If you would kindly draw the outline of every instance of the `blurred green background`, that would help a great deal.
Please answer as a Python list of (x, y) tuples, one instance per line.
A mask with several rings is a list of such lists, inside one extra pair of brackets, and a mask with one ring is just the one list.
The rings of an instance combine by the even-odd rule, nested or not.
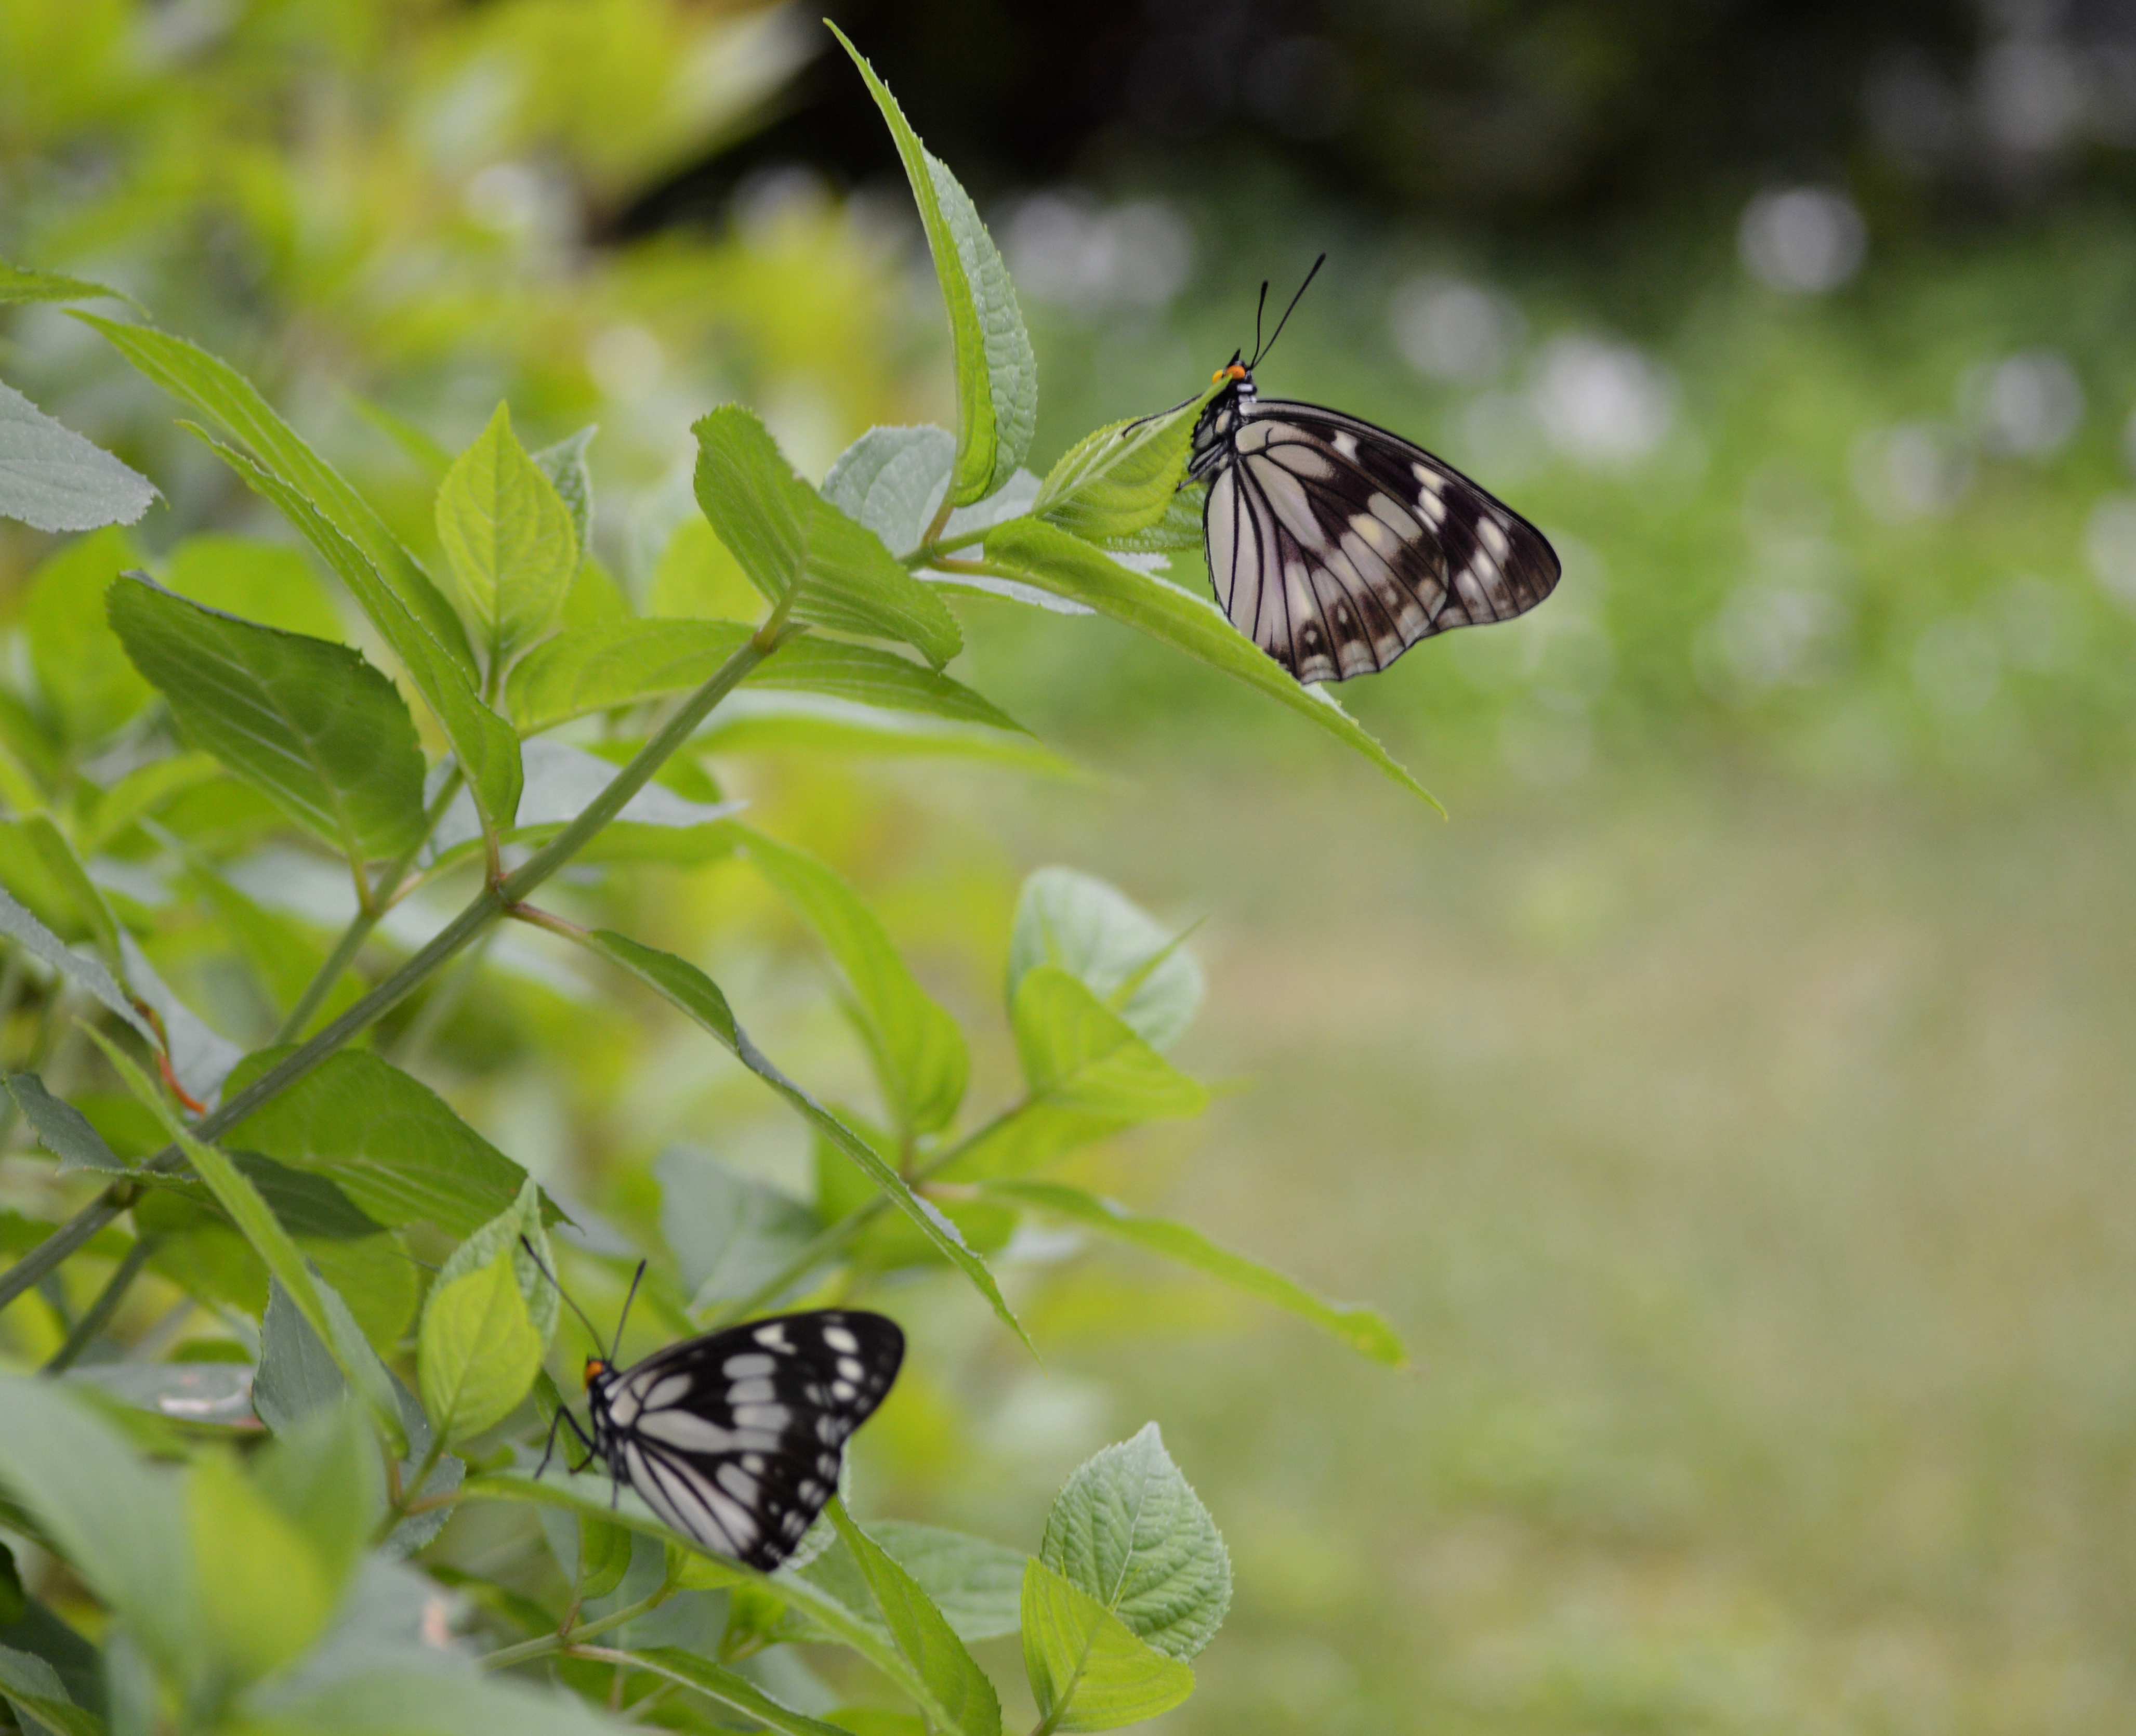
[[(1235, 1084), (1206, 1121), (1106, 1151), (1088, 1175), (1391, 1315), (1418, 1366), (1390, 1375), (1284, 1322), (1114, 1256), (1057, 1268), (1035, 1247), (1010, 1275), (1049, 1362), (1035, 1370), (956, 1293), (914, 1296), (939, 1359), (909, 1374), (868, 1466), (883, 1506), (1020, 1539), (1069, 1467), (1154, 1415), (1235, 1551), (1239, 1602), (1175, 1732), (2108, 1732), (2136, 1704), (2136, 926), (2129, 920), (2136, 710), (2136, 27), (2124, 10), (2009, 0), (1972, 6), (1145, 0), (1061, 9), (880, 2), (833, 8), (986, 210), (1041, 348), (1041, 464), (1090, 425), (1175, 401), (1248, 338), (1255, 289), (1332, 257), (1260, 377), (1265, 391), (1328, 401), (1419, 438), (1534, 518), (1566, 557), (1560, 593), (1518, 625), (1434, 641), (1345, 698), (1449, 803), (1440, 824), (1289, 719), (1102, 623), (975, 610), (962, 673), (1099, 775), (1084, 784), (910, 756), (737, 772), (767, 824), (836, 858), (999, 1064), (998, 980), (1017, 880), (1045, 861), (1089, 868), (1197, 931), (1211, 993), (1186, 1060)], [(430, 441), (458, 450), (506, 396), (532, 445), (595, 420), (603, 557), (648, 607), (697, 608), (717, 572), (682, 485), (693, 416), (742, 396), (813, 474), (867, 425), (949, 414), (940, 312), (888, 141), (811, 13), (661, 1), (0, 0), (0, 257), (109, 280), (237, 363), (413, 527), (428, 519)], [(679, 1139), (768, 1171), (806, 1159), (732, 1080), (592, 1032), (565, 1080), (477, 1021), (428, 1054), (424, 1071), (516, 1158), (626, 1223), (658, 1212), (648, 1155)], [(9, 382), (151, 474), (168, 497), (136, 537), (151, 556), (203, 525), (276, 534), (156, 396), (62, 314), (25, 309), (0, 334)], [(665, 876), (646, 902), (770, 984), (802, 949), (770, 905), (716, 868)], [(781, 990), (771, 1029), (861, 1078), (827, 1003)], [(50, 545), (0, 525), (0, 584), (12, 598)]]

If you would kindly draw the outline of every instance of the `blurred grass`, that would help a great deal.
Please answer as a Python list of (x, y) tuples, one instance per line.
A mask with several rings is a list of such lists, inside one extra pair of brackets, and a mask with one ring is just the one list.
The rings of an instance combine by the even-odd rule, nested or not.
[[(1032, 1311), (1057, 1382), (1100, 1413), (1053, 1404), (1063, 1455), (1155, 1417), (1223, 1524), (1239, 1565), (1239, 1605), (1175, 1731), (2109, 1731), (2125, 1728), (2136, 1515), (2136, 1343), (2129, 1336), (2136, 1193), (2124, 1148), (2136, 1112), (2136, 935), (2124, 919), (2132, 817), (2124, 801), (2067, 800), (1990, 810), (1930, 800), (1875, 803), (1723, 779), (1614, 782), (1541, 800), (1454, 790), (1450, 826), (1371, 800), (1367, 779), (1260, 780), (1153, 776), (1129, 798), (1022, 800), (1004, 827), (1015, 855), (1114, 873), (1173, 913), (1204, 913), (1212, 996), (1192, 1058), (1251, 1082), (1222, 1104), (1178, 1176), (1173, 1203), (1217, 1235), (1390, 1311), (1419, 1366), (1391, 1376), (1270, 1315), (1204, 1309), (1236, 1325), (1151, 1340), (1148, 1307), (1091, 1301), (1093, 1280), (1063, 1278)], [(956, 1497), (996, 1529), (1012, 1529), (1022, 1491)]]

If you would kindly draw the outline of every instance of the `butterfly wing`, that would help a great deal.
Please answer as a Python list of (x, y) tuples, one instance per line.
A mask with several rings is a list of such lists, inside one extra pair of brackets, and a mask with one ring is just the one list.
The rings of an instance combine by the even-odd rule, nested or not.
[(603, 1429), (612, 1466), (670, 1526), (708, 1547), (768, 1571), (790, 1554), (837, 1488), (844, 1443), (887, 1394), (902, 1360), (905, 1338), (896, 1324), (878, 1315), (843, 1310), (785, 1315), (681, 1342), (644, 1359), (606, 1383), (600, 1396)]
[(1260, 400), (1242, 407), (1226, 461), (1215, 469), (1204, 510), (1205, 544), (1217, 600), (1234, 624), (1305, 683), (1382, 670), (1418, 640), (1455, 627), (1505, 620), (1533, 608), (1553, 591), (1561, 571), (1554, 550), (1532, 525), (1459, 471), (1396, 435), (1337, 411), (1292, 401)]

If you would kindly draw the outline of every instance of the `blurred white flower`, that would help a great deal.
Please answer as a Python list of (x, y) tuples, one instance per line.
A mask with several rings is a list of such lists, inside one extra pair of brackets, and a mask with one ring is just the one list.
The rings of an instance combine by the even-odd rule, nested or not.
[(1865, 434), (1854, 444), (1850, 467), (1857, 492), (1866, 505), (1879, 517), (1894, 522), (1947, 513), (1971, 486), (1972, 463), (1964, 445), (1954, 430), (1937, 423), (1906, 423)]
[(1694, 655), (1707, 686), (1724, 698), (1755, 697), (1781, 686), (1810, 684), (1828, 673), (1851, 620), (1844, 603), (1827, 591), (1799, 585), (1755, 582), (1738, 586), (1700, 636)]
[(2085, 550), (2094, 572), (2103, 586), (2121, 604), (2136, 610), (2136, 495), (2122, 494), (2105, 498), (2095, 507), (2088, 520), (2085, 535)]
[(1158, 199), (1137, 200), (1108, 207), (1078, 191), (1036, 194), (1021, 202), (1002, 231), (1005, 254), (1020, 292), (1091, 315), (1117, 307), (1160, 309), (1176, 297), (1188, 280), (1193, 260), (1193, 236), (1187, 221), (1171, 203)]
[(1844, 193), (1828, 187), (1803, 187), (1761, 192), (1745, 207), (1738, 230), (1738, 252), (1746, 270), (1768, 287), (1788, 294), (1822, 294), (1837, 288), (1856, 275), (1866, 255), (1867, 230), (1857, 209)]
[(1676, 395), (1674, 385), (1663, 368), (1631, 345), (1578, 335), (1554, 338), (1543, 351), (1530, 396), (1550, 445), (1577, 462), (1597, 467), (1623, 466), (1649, 455), (1667, 435), (1673, 421)]
[(1478, 382), (1498, 374), (1522, 340), (1526, 322), (1510, 299), (1487, 287), (1449, 275), (1428, 274), (1408, 280), (1396, 289), (1390, 309), (1390, 324), (1396, 346), (1410, 365), (1428, 378)]
[(2033, 458), (2048, 456), (2067, 443), (2081, 422), (2085, 403), (2081, 386), (2068, 362), (2057, 352), (2043, 348), (2020, 353), (1973, 372), (1960, 395), (1969, 406), (1983, 445), (1991, 451)]

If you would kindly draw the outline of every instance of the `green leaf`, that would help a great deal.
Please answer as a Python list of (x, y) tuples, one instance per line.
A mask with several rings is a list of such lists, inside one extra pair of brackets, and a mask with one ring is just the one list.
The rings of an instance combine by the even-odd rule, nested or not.
[(1211, 601), (1123, 565), (1104, 552), (1051, 525), (1027, 519), (1012, 520), (988, 534), (985, 545), (988, 561), (1004, 574), (1083, 603), (1250, 685), (1302, 714), (1371, 761), (1388, 777), (1437, 807), (1435, 800), (1319, 686), (1303, 686), (1236, 629)]
[(785, 1705), (743, 1675), (677, 1647), (650, 1647), (628, 1654), (632, 1665), (692, 1689), (744, 1715), (755, 1724), (786, 1736), (847, 1736), (842, 1730)]
[(970, 200), (946, 166), (926, 151), (891, 93), (843, 32), (828, 26), (852, 59), (892, 134), (920, 212), (948, 312), (954, 353), (959, 413), (952, 501), (959, 506), (983, 498), (1013, 471), (1027, 450), (1036, 422), (1037, 390), (1035, 357), (1006, 267)]
[(303, 1671), (246, 1722), (247, 1731), (272, 1730), (274, 1736), (470, 1736), (470, 1733), (510, 1733), (510, 1736), (616, 1736), (621, 1725), (571, 1694), (476, 1673), (461, 1660), (415, 1643), (405, 1643), (393, 1653), (374, 1643), (352, 1648), (354, 1666), (318, 1681)]
[(0, 820), (0, 882), (66, 941), (92, 941), (102, 957), (115, 961), (122, 956), (116, 923), (101, 892), (90, 879), (80, 858), (49, 815), (39, 813), (18, 820)]
[(46, 532), (82, 532), (138, 521), (159, 495), (154, 486), (115, 457), (46, 415), (20, 393), (0, 382), (0, 518), (14, 518)]
[(580, 552), (573, 517), (555, 486), (517, 440), (507, 406), (500, 405), (483, 434), (455, 461), (437, 492), (435, 514), (439, 534), (457, 581), (460, 599), (496, 667), (552, 629), (561, 612)]
[(393, 684), (350, 647), (254, 625), (187, 601), (135, 573), (114, 582), (107, 599), (112, 624), (143, 675), (163, 693), (186, 735), (274, 800), (289, 818), (340, 851), (354, 865), (398, 858), (423, 834), (425, 766), (412, 718)]
[(24, 1730), (49, 1729), (61, 1736), (104, 1736), (104, 1724), (92, 1713), (74, 1703), (54, 1667), (40, 1656), (0, 1645), (0, 1701), (12, 1708)]
[[(388, 1228), (427, 1221), (457, 1238), (468, 1237), (512, 1205), (527, 1179), (525, 1171), (476, 1132), (430, 1088), (370, 1052), (344, 1049), (333, 1054), (244, 1119), (239, 1136), (245, 1146), (293, 1166), (331, 1176), (361, 1209)], [(283, 1047), (249, 1055), (230, 1076), (226, 1087), (234, 1096), (294, 1051)]]
[(962, 647), (961, 632), (940, 597), (904, 568), (876, 536), (828, 503), (794, 471), (754, 412), (730, 404), (702, 418), (692, 427), (699, 445), (693, 485), (700, 508), (756, 589), (774, 604), (788, 604), (791, 619), (841, 630), (911, 643), (938, 669)]
[(1002, 1728), (1001, 1707), (993, 1685), (920, 1585), (852, 1520), (842, 1500), (834, 1499), (828, 1509), (840, 1537), (857, 1563), (896, 1645), (949, 1714), (949, 1727), (968, 1736), (998, 1736)]
[(168, 555), (163, 581), (167, 588), (192, 601), (249, 622), (313, 638), (339, 641), (347, 637), (342, 624), (318, 578), (316, 568), (300, 549), (284, 543), (222, 534), (198, 534), (181, 542)]
[(1027, 1568), (1022, 1609), (1026, 1672), (1045, 1729), (1068, 1732), (1111, 1729), (1153, 1719), (1182, 1703), (1193, 1691), (1196, 1679), (1187, 1665), (1145, 1644), (1100, 1601), (1034, 1559)]
[(199, 752), (182, 752), (136, 767), (95, 795), (79, 834), (85, 851), (93, 855), (106, 849), (141, 819), (152, 816), (186, 792), (226, 776), (213, 756)]
[(132, 303), (132, 298), (119, 291), (92, 281), (61, 275), (41, 272), (0, 261), (0, 305), (34, 302), (61, 301), (95, 299), (115, 299)]
[(807, 1206), (788, 1194), (739, 1172), (702, 1150), (678, 1145), (663, 1153), (653, 1167), (661, 1190), (661, 1223), (664, 1240), (675, 1255), (683, 1282), (693, 1293), (689, 1306), (693, 1312), (713, 1302), (746, 1296), (781, 1270), (822, 1228), (821, 1220)]
[(1185, 478), (1194, 425), (1205, 405), (1220, 387), (1213, 386), (1200, 397), (1177, 409), (1096, 430), (1070, 448), (1046, 475), (1031, 513), (1064, 530), (1095, 542), (1134, 537), (1163, 521)]
[(1191, 1117), (1205, 1110), (1206, 1088), (1174, 1067), (1078, 980), (1056, 966), (1039, 964), (1024, 972), (1012, 1003), (1012, 1016), (1027, 1087), (1026, 1102), (980, 1137), (947, 1173), (966, 1177), (1021, 1173), (1070, 1148), (1150, 1121)]
[(1376, 1362), (1392, 1367), (1405, 1367), (1407, 1358), (1399, 1339), (1381, 1315), (1362, 1306), (1328, 1301), (1275, 1271), (1213, 1242), (1199, 1231), (1176, 1221), (1146, 1215), (1076, 1188), (1050, 1182), (1000, 1181), (985, 1184), (985, 1196), (1036, 1208), (1187, 1266), (1308, 1320)]
[(541, 1364), (543, 1345), (529, 1315), (515, 1268), (514, 1248), (507, 1247), (488, 1265), (436, 1285), (425, 1308), (420, 1344), (420, 1386), (425, 1408), (433, 1423), (449, 1442), (455, 1446), (502, 1422), (527, 1395)]
[(580, 1548), (575, 1593), (582, 1602), (609, 1595), (618, 1589), (631, 1563), (633, 1534), (627, 1528), (589, 1516), (582, 1516), (576, 1521)]
[(785, 1076), (759, 1050), (739, 1026), (718, 986), (692, 964), (611, 931), (597, 930), (586, 943), (668, 999), (794, 1106), (855, 1165), (984, 1296), (998, 1315), (1028, 1347), (1030, 1340), (1001, 1294), (990, 1271), (939, 1210), (915, 1194), (902, 1177), (860, 1136)]
[(561, 1308), (560, 1293), (551, 1275), (556, 1269), (543, 1221), (543, 1195), (532, 1177), (526, 1179), (511, 1207), (469, 1235), (439, 1269), (433, 1291), (488, 1267), (502, 1256), (511, 1257), (529, 1320), (545, 1349), (553, 1337)]
[(891, 551), (901, 557), (917, 547), (940, 503), (956, 461), (956, 437), (934, 426), (878, 426), (867, 431), (834, 461), (823, 486), (824, 498), (876, 533)]
[(890, 712), (828, 698), (743, 692), (731, 697), (695, 739), (696, 746), (708, 753), (800, 752), (820, 756), (955, 757), (975, 760), (1041, 776), (1079, 782), (1091, 782), (1091, 775), (1072, 761), (1021, 735), (902, 712)]
[[(881, 1520), (874, 1524), (872, 1539), (912, 1578), (964, 1642), (973, 1645), (1017, 1632), (1020, 1622), (1020, 1597), (1027, 1556), (1024, 1552), (975, 1536), (931, 1525)], [(845, 1550), (833, 1549), (809, 1568), (810, 1576), (850, 1606), (860, 1608), (868, 1599), (859, 1563)]]
[(403, 1438), (389, 1378), (337, 1296), (331, 1309), (326, 1299), (333, 1293), (313, 1272), (303, 1254), (250, 1179), (221, 1150), (197, 1138), (173, 1115), (159, 1094), (119, 1048), (91, 1027), (88, 1032), (135, 1097), (153, 1111), (207, 1188), (328, 1349), (352, 1387), (362, 1396), (382, 1436), (398, 1448)]
[(1212, 1638), (1229, 1607), (1232, 1583), (1229, 1559), (1212, 1519), (1164, 1449), (1160, 1432), (1153, 1422), (1129, 1440), (1100, 1452), (1070, 1476), (1049, 1513), (1040, 1556), (1045, 1565), (1118, 1616), (1138, 1637), (1172, 1658), (1191, 1659)]
[[(609, 861), (661, 861), (690, 863), (714, 859), (731, 851), (735, 839), (728, 823), (744, 805), (739, 802), (698, 802), (678, 794), (664, 776), (634, 793), (614, 820), (588, 841), (575, 858), (580, 868)], [(614, 778), (617, 764), (600, 755), (553, 739), (528, 742), (523, 753), (525, 782), (516, 823), (503, 835), (511, 842), (530, 844), (547, 839), (575, 819)], [(434, 870), (476, 852), (479, 846), (478, 819), (469, 800), (458, 800), (446, 810), (432, 836), (430, 864)]]
[(138, 1461), (114, 1427), (98, 1417), (90, 1403), (58, 1383), (24, 1376), (0, 1375), (0, 1483), (35, 1520), (39, 1531), (114, 1612), (127, 1623), (171, 1676), (182, 1680), (195, 1669), (198, 1653), (194, 1569), (177, 1476), (167, 1469)]
[(342, 533), (299, 488), (229, 446), (202, 433), (201, 436), (250, 487), (275, 504), (342, 578), (429, 705), (458, 756), (483, 815), (498, 828), (509, 825), (516, 814), (522, 776), (517, 733), (480, 699), (459, 654), (438, 636), (427, 619), (413, 613), (358, 544)]
[(129, 1167), (115, 1155), (100, 1135), (72, 1105), (51, 1094), (36, 1075), (21, 1072), (7, 1077), (7, 1087), (17, 1106), (42, 1144), (61, 1159), (60, 1174), (84, 1169), (126, 1174)]
[(1036, 870), (1026, 879), (1019, 897), (1010, 948), (1008, 987), (1012, 1003), (1024, 975), (1037, 965), (1055, 965), (1078, 979), (1152, 1047), (1168, 1048), (1190, 1024), (1201, 1003), (1204, 985), (1199, 965), (1179, 944), (1179, 933), (1158, 923), (1115, 888), (1090, 875), (1061, 866)]
[(1203, 550), (1205, 544), (1204, 512), (1207, 493), (1206, 484), (1189, 483), (1173, 494), (1163, 514), (1156, 521), (1133, 532), (1095, 538), (1104, 548), (1123, 552), (1168, 554)]
[(320, 1407), (294, 1422), (249, 1461), (256, 1487), (274, 1508), (298, 1528), (334, 1586), (343, 1586), (366, 1553), (386, 1506), (385, 1481), (377, 1447), (367, 1427), (360, 1407), (345, 1400)]
[[(459, 623), (449, 604), (367, 502), (277, 413), (250, 381), (219, 358), (183, 339), (144, 325), (124, 325), (76, 310), (70, 315), (103, 334), (145, 377), (223, 426), (257, 455), (263, 469), (310, 505), (313, 511), (362, 552), (391, 591), (464, 673), (473, 673), (473, 661)], [(358, 601), (377, 624), (370, 603), (359, 594)]]
[(32, 577), (22, 616), (32, 665), (45, 700), (70, 743), (97, 742), (121, 727), (148, 703), (153, 691), (137, 673), (108, 624), (104, 607), (104, 590), (123, 569), (140, 564), (134, 546), (124, 532), (111, 528), (69, 543), (40, 565)]
[[(739, 623), (673, 619), (625, 620), (566, 632), (532, 651), (512, 673), (507, 689), (512, 717), (522, 733), (532, 734), (579, 717), (638, 704), (696, 688), (750, 639), (755, 630)], [(852, 703), (1012, 731), (1022, 727), (983, 697), (950, 678), (882, 649), (804, 636), (784, 644), (745, 678), (747, 687), (822, 694)]]
[(324, 1632), (338, 1601), (341, 1583), (299, 1526), (246, 1480), (232, 1456), (216, 1452), (196, 1459), (187, 1480), (185, 1507), (200, 1584), (199, 1612), (201, 1637), (225, 1678), (248, 1683), (305, 1651)]
[[(671, 1583), (692, 1589), (750, 1588), (798, 1615), (833, 1639), (851, 1647), (903, 1688), (941, 1727), (955, 1728), (953, 1720), (925, 1681), (877, 1627), (801, 1574), (784, 1572), (765, 1574), (711, 1551), (668, 1528), (634, 1491), (618, 1487), (602, 1474), (551, 1471), (540, 1481), (520, 1472), (493, 1472), (469, 1476), (463, 1488), (464, 1498), (543, 1504), (614, 1523), (667, 1542), (671, 1554)], [(672, 1568), (687, 1563), (678, 1578)]]
[(961, 1102), (968, 1077), (968, 1053), (955, 1020), (921, 989), (876, 917), (835, 873), (813, 857), (744, 829), (745, 849), (751, 861), (816, 931), (836, 960), (852, 996), (852, 1014), (868, 1045), (884, 1095), (901, 1129), (907, 1136), (938, 1131), (948, 1124)]
[(124, 1022), (154, 1048), (162, 1045), (152, 1025), (135, 1008), (131, 999), (101, 961), (89, 955), (68, 947), (52, 931), (4, 890), (0, 890), (0, 932), (80, 987)]
[(598, 428), (591, 424), (561, 441), (532, 454), (532, 462), (552, 486), (570, 516), (575, 536), (575, 546), (582, 562), (592, 552), (593, 492), (587, 451)]

